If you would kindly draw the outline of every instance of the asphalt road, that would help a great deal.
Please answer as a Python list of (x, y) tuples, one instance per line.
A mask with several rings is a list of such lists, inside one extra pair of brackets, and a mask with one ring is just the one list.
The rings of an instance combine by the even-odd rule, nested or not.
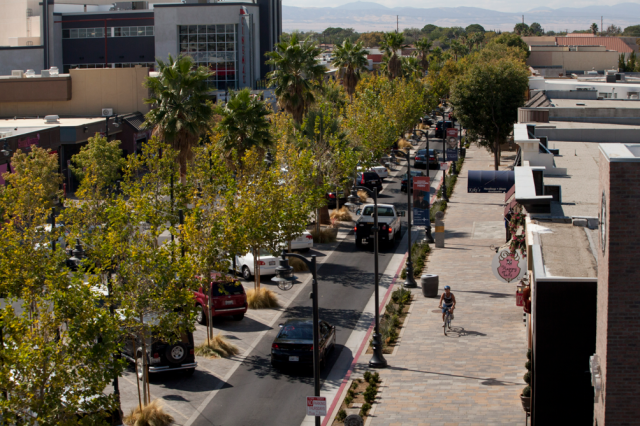
[[(311, 370), (277, 370), (270, 365), (270, 351), (272, 342), (278, 330), (277, 327), (267, 333), (212, 400), (193, 424), (195, 426), (230, 426), (234, 425), (251, 426), (289, 425), (299, 426), (306, 416), (303, 397), (313, 395), (313, 378)], [(342, 350), (347, 350), (344, 345), (373, 293), (374, 265), (372, 249), (356, 249), (354, 239), (351, 234), (332, 252), (319, 270), (318, 278), (320, 318), (337, 327), (336, 349), (332, 354), (322, 375), (323, 381), (328, 375), (330, 370)], [(395, 203), (397, 210), (407, 210), (406, 193), (400, 192), (400, 177), (386, 179), (390, 183), (379, 196), (379, 203)], [(308, 291), (302, 291), (283, 315), (283, 321), (290, 317), (312, 317), (311, 302)], [(379, 268), (380, 274), (385, 270), (393, 254), (407, 251), (395, 242), (392, 246), (380, 248)], [(437, 171), (432, 169), (429, 176), (434, 177)], [(406, 218), (403, 227), (403, 236), (406, 229)]]

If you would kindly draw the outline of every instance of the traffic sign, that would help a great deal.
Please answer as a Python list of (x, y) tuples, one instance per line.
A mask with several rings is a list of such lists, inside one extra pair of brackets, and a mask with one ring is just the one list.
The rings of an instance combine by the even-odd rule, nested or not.
[(307, 416), (326, 416), (326, 397), (322, 397), (308, 396), (306, 400), (307, 400)]

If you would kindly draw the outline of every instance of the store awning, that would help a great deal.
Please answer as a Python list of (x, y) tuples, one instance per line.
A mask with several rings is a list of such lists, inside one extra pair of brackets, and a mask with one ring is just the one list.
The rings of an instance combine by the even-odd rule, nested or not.
[(505, 193), (511, 189), (515, 182), (514, 172), (509, 170), (503, 171), (469, 171), (468, 186), (468, 193)]

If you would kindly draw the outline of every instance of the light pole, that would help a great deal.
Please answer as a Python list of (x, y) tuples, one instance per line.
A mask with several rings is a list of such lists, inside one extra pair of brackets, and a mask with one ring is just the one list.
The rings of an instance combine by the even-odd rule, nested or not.
[[(429, 177), (430, 167), (430, 163), (429, 165), (430, 157), (429, 142), (429, 138), (428, 129), (426, 132), (422, 130), (417, 130), (423, 133), (422, 134), (426, 136), (427, 141), (426, 152), (426, 166), (427, 174)], [(425, 240), (429, 243), (434, 243), (434, 239), (431, 233), (430, 221), (429, 224), (425, 226)], [(430, 195), (429, 197), (429, 209), (430, 207)]]
[[(288, 253), (283, 249), (279, 260), (279, 264), (276, 270), (276, 276), (271, 280), (276, 281), (292, 281), (296, 278), (293, 275), (293, 269), (288, 262), (287, 257), (294, 257), (300, 259), (305, 263), (312, 274), (312, 291), (311, 296), (312, 300), (313, 320), (313, 363), (314, 385), (314, 396), (319, 397), (320, 393), (319, 339), (319, 312), (318, 299), (317, 268), (316, 255), (311, 255), (311, 261), (307, 260), (304, 256), (293, 253)], [(315, 426), (321, 426), (320, 416), (315, 416)]]
[(394, 152), (401, 153), (405, 158), (407, 162), (407, 194), (408, 210), (407, 214), (408, 222), (408, 256), (406, 264), (407, 276), (404, 285), (405, 288), (414, 288), (418, 286), (413, 276), (413, 263), (411, 257), (411, 248), (412, 250), (411, 241), (412, 217), (411, 192), (410, 188), (411, 186), (411, 174), (410, 151), (394, 150)]
[[(442, 100), (443, 108), (443, 118), (442, 133), (443, 159), (443, 163), (446, 163), (446, 117), (445, 119), (446, 113), (444, 110), (444, 99)], [(443, 179), (441, 190), (442, 190), (442, 198), (448, 202), (447, 194), (446, 181), (446, 170), (445, 168)]]
[(379, 332), (379, 268), (378, 260), (379, 246), (378, 203), (377, 191), (372, 191), (364, 186), (353, 186), (351, 195), (348, 198), (348, 203), (345, 204), (348, 208), (357, 207), (359, 203), (359, 198), (356, 192), (357, 189), (365, 190), (369, 195), (372, 195), (374, 202), (374, 223), (373, 227), (374, 239), (374, 289), (375, 317), (374, 332), (372, 341), (373, 351), (373, 355), (369, 362), (369, 366), (373, 368), (386, 368), (388, 364), (382, 353), (382, 345), (381, 336)]

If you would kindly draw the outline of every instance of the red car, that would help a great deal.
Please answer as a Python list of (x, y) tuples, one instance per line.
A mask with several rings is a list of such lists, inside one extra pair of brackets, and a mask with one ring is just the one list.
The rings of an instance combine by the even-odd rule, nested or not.
[[(231, 282), (225, 281), (213, 281), (211, 284), (211, 310), (210, 317), (223, 316), (231, 316), (234, 320), (239, 321), (243, 319), (248, 307), (246, 294), (242, 285), (239, 281), (235, 280)], [(208, 315), (206, 314), (209, 298), (204, 289), (201, 285), (198, 291), (194, 292), (196, 306), (198, 310), (196, 318), (197, 322), (201, 324), (206, 324)]]

